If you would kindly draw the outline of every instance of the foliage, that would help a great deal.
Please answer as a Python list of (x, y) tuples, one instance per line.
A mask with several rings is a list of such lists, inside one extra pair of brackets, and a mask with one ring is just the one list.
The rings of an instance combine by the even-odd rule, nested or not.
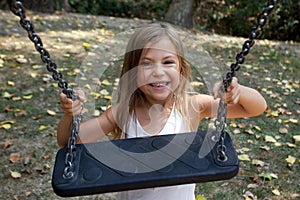
[(85, 1), (77, 0), (69, 0), (70, 4), (75, 11), (81, 13), (85, 13), (97, 15), (102, 15), (120, 17), (124, 17), (131, 18), (135, 17), (147, 19), (157, 19), (161, 20), (164, 16), (171, 1), (171, 0), (162, 1), (158, 1), (150, 0), (151, 1), (143, 0), (89, 0)]
[[(203, 27), (207, 30), (215, 31), (216, 33), (227, 34), (235, 36), (239, 36), (248, 37), (251, 27), (255, 25), (258, 14), (260, 14), (268, 1), (254, 0), (243, 0), (239, 1), (227, 0), (221, 0), (215, 1), (207, 0), (205, 1), (197, 0), (195, 6), (195, 21), (197, 25)], [(268, 39), (289, 40), (300, 41), (300, 4), (298, 0), (281, 0), (276, 10), (275, 14), (272, 15), (269, 23), (265, 29), (264, 37)]]
[[(211, 31), (221, 34), (236, 36), (248, 37), (251, 27), (255, 25), (256, 21), (257, 15), (261, 13), (268, 0), (243, 0), (239, 1), (231, 0), (195, 0), (194, 11), (194, 20), (196, 27), (204, 30)], [(88, 0), (84, 1), (78, 0), (66, 0), (70, 4), (65, 8), (63, 4), (62, 0), (48, 1), (39, 1), (35, 0), (30, 2), (24, 1), (28, 8), (39, 11), (53, 11), (53, 9), (62, 9), (69, 10), (70, 5), (73, 12), (88, 14), (130, 18), (152, 19), (163, 20), (167, 12), (172, 0), (156, 1), (158, 0)], [(300, 0), (280, 0), (275, 13), (271, 16), (269, 24), (266, 26), (264, 34), (261, 38), (280, 40), (287, 40), (300, 41)], [(8, 9), (7, 2), (0, 2), (0, 9)], [(52, 6), (47, 6), (50, 2)]]

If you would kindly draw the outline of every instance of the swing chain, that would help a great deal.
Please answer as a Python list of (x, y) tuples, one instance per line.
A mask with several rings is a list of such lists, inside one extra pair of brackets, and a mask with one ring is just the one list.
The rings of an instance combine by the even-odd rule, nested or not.
[[(261, 14), (257, 17), (257, 25), (251, 29), (250, 37), (243, 44), (241, 52), (236, 55), (235, 62), (231, 64), (230, 69), (223, 80), (223, 84), (220, 91), (224, 94), (229, 86), (231, 85), (232, 80), (235, 75), (235, 73), (239, 70), (241, 66), (244, 62), (246, 57), (250, 51), (251, 47), (255, 44), (255, 40), (261, 36), (263, 32), (263, 28), (267, 22), (271, 14), (274, 10), (279, 0), (269, 0), (267, 5)], [(219, 145), (218, 152), (218, 159), (222, 161), (226, 161), (227, 157), (225, 153), (226, 149), (224, 145), (226, 122), (227, 108), (227, 104), (220, 99), (218, 110), (217, 117), (215, 121), (215, 125), (216, 129), (214, 137), (214, 141), (218, 141)]]
[[(63, 93), (69, 98), (73, 100), (79, 99), (73, 89), (68, 87), (68, 83), (62, 78), (62, 73), (57, 70), (57, 66), (55, 62), (51, 58), (49, 53), (44, 47), (41, 39), (37, 33), (35, 32), (34, 27), (30, 20), (26, 17), (25, 13), (25, 9), (20, 1), (14, 1), (10, 4), (10, 8), (13, 13), (20, 18), (20, 25), (27, 31), (29, 39), (33, 42), (36, 50), (40, 53), (41, 59), (45, 64), (46, 62), (46, 67), (49, 72), (52, 72), (52, 76), (55, 81), (58, 81), (58, 85), (62, 90)], [(77, 137), (79, 132), (79, 128), (82, 116), (80, 113), (79, 115), (73, 116), (72, 121), (70, 125), (71, 135), (68, 141), (66, 154), (65, 161), (65, 167), (63, 177), (67, 179), (74, 177), (74, 160), (76, 156), (76, 145)]]

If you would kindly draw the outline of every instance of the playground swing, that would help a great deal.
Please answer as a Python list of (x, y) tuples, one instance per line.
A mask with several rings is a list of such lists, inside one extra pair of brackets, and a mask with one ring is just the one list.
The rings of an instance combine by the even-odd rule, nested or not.
[[(74, 116), (70, 126), (71, 134), (67, 146), (59, 150), (57, 153), (52, 178), (52, 187), (57, 195), (65, 197), (96, 194), (136, 189), (174, 185), (191, 183), (224, 180), (234, 177), (238, 172), (239, 168), (239, 162), (232, 142), (229, 133), (225, 130), (226, 126), (226, 121), (227, 105), (222, 101), (220, 101), (214, 130), (199, 131), (197, 132), (166, 135), (143, 138), (137, 138), (82, 144), (76, 144), (81, 119), (81, 115)], [(36, 50), (41, 54), (41, 59), (47, 66), (47, 70), (52, 73), (53, 78), (58, 84), (64, 94), (69, 98), (76, 99), (77, 97), (74, 91), (68, 87), (68, 83), (62, 78), (62, 74), (58, 71), (55, 62), (51, 60), (49, 52), (43, 46), (42, 40), (35, 31), (31, 21), (26, 17), (24, 7), (20, 1), (13, 1), (11, 4), (11, 11), (16, 15), (20, 17), (20, 24), (27, 31), (29, 39), (34, 43)], [(230, 71), (228, 72), (223, 80), (222, 90), (224, 93), (230, 85), (235, 73), (239, 70), (256, 39), (262, 34), (263, 28), (277, 4), (277, 0), (269, 0), (267, 5), (257, 20), (257, 26), (252, 29), (249, 37), (243, 45), (241, 52), (237, 54), (235, 61), (230, 67)], [(201, 155), (201, 149), (209, 149), (207, 153)], [(157, 166), (153, 160), (154, 158), (163, 164)], [(107, 158), (108, 153), (113, 153), (113, 157)], [(132, 154), (139, 155), (138, 158), (132, 156)]]

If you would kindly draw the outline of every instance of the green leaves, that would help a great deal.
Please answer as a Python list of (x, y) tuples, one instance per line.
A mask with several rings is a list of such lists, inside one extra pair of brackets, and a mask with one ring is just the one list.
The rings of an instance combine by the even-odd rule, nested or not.
[(273, 173), (262, 173), (258, 175), (260, 176), (258, 177), (264, 178), (262, 179), (267, 180), (271, 181), (273, 179), (278, 179), (278, 175)]

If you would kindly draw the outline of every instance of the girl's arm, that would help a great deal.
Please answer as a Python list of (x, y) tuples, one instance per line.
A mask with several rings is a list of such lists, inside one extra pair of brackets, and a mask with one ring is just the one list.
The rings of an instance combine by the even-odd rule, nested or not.
[(199, 107), (201, 115), (200, 119), (207, 117), (217, 117), (217, 111), (220, 99), (221, 98), (228, 104), (227, 118), (237, 118), (250, 117), (257, 116), (261, 114), (266, 110), (267, 106), (266, 102), (263, 96), (255, 89), (238, 84), (237, 78), (233, 78), (232, 84), (227, 90), (225, 96), (219, 98), (217, 97), (221, 95), (217, 92), (220, 86), (219, 83), (214, 90), (214, 96), (204, 95), (200, 95), (196, 98), (200, 106)]
[[(87, 121), (83, 123), (81, 123), (79, 131), (78, 143), (94, 142), (112, 131), (116, 128), (116, 124), (112, 112), (112, 107), (98, 117)], [(72, 115), (79, 114), (83, 100), (83, 98), (74, 102), (66, 97), (64, 94), (61, 94), (60, 97), (61, 106), (64, 113), (64, 115), (61, 119), (58, 125), (57, 134), (57, 142), (60, 147), (66, 146), (71, 133), (70, 130), (70, 124), (72, 120)]]

